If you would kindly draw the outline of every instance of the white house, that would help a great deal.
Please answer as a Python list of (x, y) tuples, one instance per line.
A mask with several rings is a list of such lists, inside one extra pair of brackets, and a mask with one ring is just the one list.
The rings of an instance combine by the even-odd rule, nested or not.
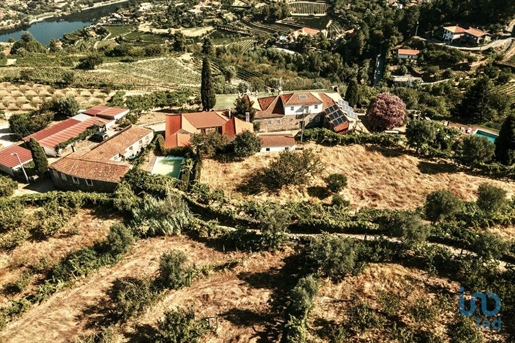
[(261, 140), (261, 148), (260, 152), (278, 152), (288, 150), (296, 150), (296, 145), (295, 138), (290, 134), (264, 134), (259, 136)]
[(98, 117), (106, 121), (106, 126), (108, 128), (115, 124), (117, 120), (120, 120), (130, 112), (130, 110), (126, 108), (121, 108), (102, 106), (96, 106), (86, 110), (82, 110), (77, 114), (83, 114), (88, 115), (92, 117)]
[(455, 26), (451, 26), (445, 27), (443, 28), (444, 32), (443, 34), (443, 38), (445, 42), (451, 42), (462, 37), (465, 33), (465, 29), (457, 25)]
[(470, 27), (471, 28), (466, 29), (457, 25), (455, 26), (443, 27), (444, 32), (443, 36), (444, 42), (451, 43), (455, 40), (459, 39), (466, 42), (471, 42), (477, 44), (483, 42), (487, 42), (491, 40), (491, 36), (488, 32), (478, 29)]
[(417, 60), (420, 53), (420, 51), (415, 49), (398, 49), (397, 55), (398, 59), (403, 60)]

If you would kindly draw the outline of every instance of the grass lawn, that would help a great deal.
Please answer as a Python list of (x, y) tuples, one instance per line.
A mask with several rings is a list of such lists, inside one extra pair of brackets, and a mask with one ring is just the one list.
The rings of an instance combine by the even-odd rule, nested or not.
[(117, 36), (126, 34), (130, 32), (132, 32), (135, 27), (135, 25), (115, 25), (111, 26), (105, 26), (112, 35), (113, 36)]

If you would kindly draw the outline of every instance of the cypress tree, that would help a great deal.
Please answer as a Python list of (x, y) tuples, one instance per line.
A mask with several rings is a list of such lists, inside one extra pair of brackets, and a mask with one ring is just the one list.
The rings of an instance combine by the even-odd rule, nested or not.
[(495, 141), (496, 148), (495, 149), (495, 156), (497, 160), (501, 163), (505, 165), (512, 165), (515, 161), (515, 114), (510, 114), (503, 123), (499, 133), (498, 137)]
[(348, 102), (350, 106), (354, 107), (357, 103), (359, 99), (359, 94), (358, 85), (356, 80), (351, 80), (345, 94), (345, 100)]
[(209, 60), (206, 56), (203, 61), (201, 80), (201, 99), (203, 110), (207, 111), (214, 108), (215, 104), (216, 104), (216, 100), (213, 82), (211, 72), (211, 68)]
[(33, 138), (31, 138), (29, 143), (29, 147), (31, 151), (33, 160), (35, 165), (35, 168), (38, 173), (43, 173), (47, 171), (48, 171), (48, 161), (45, 153), (44, 150), (38, 142), (38, 141)]

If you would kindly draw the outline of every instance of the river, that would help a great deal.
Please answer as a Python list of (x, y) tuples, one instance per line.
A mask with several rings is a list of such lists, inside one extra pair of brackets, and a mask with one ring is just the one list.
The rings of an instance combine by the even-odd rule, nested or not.
[(7, 42), (11, 37), (16, 40), (20, 39), (21, 35), (26, 31), (30, 32), (39, 42), (46, 45), (53, 38), (57, 39), (62, 38), (63, 35), (90, 25), (97, 20), (114, 12), (115, 12), (118, 7), (128, 7), (129, 1), (123, 3), (119, 3), (93, 8), (80, 12), (57, 18), (50, 18), (43, 21), (34, 23), (27, 27), (21, 29), (5, 30), (0, 30), (0, 42)]

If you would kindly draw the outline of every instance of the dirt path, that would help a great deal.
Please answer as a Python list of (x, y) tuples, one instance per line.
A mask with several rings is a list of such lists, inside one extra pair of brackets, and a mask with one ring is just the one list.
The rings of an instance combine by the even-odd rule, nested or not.
[(232, 258), (231, 254), (226, 254), (207, 248), (203, 244), (191, 241), (183, 237), (165, 237), (142, 240), (116, 265), (102, 268), (86, 279), (78, 282), (74, 288), (57, 293), (41, 304), (33, 307), (18, 320), (8, 324), (1, 334), (1, 342), (32, 342), (36, 336), (38, 342), (72, 342), (77, 335), (93, 333), (91, 329), (85, 329), (89, 319), (82, 315), (84, 310), (99, 303), (99, 299), (103, 299), (116, 278), (129, 276), (141, 278), (146, 275), (153, 275), (157, 269), (160, 255), (173, 249), (184, 251), (190, 260), (196, 263), (211, 263)]

